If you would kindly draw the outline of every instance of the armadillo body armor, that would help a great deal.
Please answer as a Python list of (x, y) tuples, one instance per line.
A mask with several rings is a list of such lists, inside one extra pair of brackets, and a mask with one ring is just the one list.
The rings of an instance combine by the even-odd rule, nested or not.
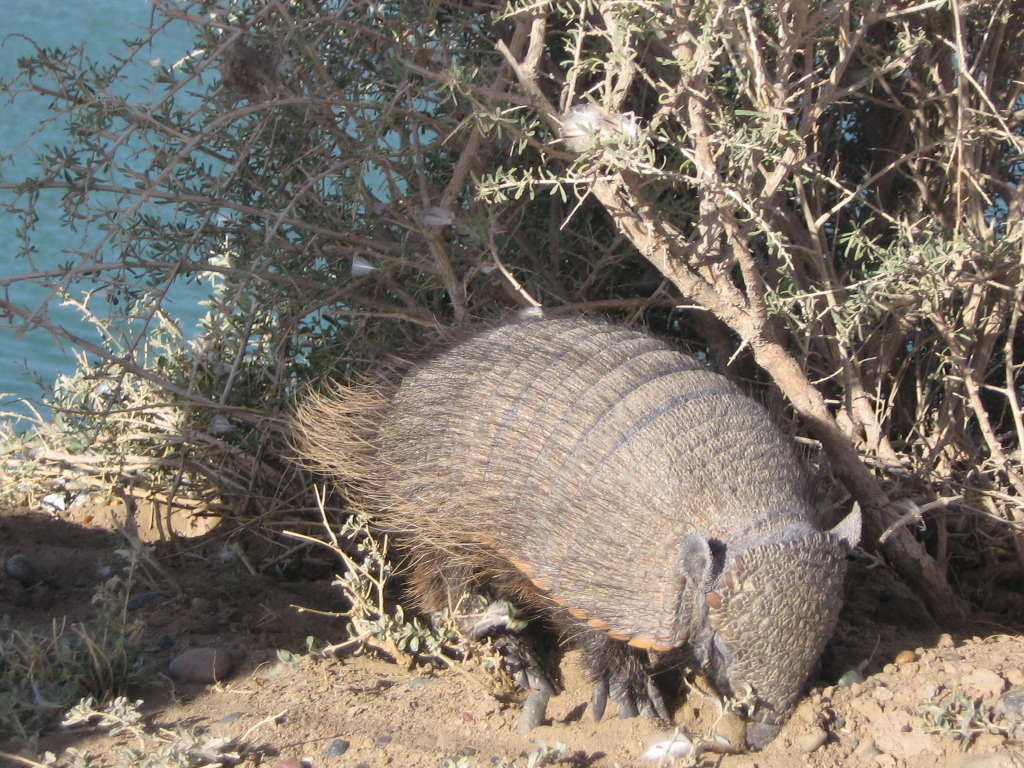
[(566, 319), (523, 321), (486, 330), (414, 369), (403, 381), (383, 419), (376, 443), (379, 476), (374, 494), (385, 524), (405, 537), (415, 564), (413, 581), (422, 605), (440, 609), (465, 589), (484, 588), (544, 612), (583, 644), (599, 710), (609, 694), (623, 715), (662, 710), (661, 700), (646, 674), (648, 651), (668, 652), (686, 647), (722, 693), (756, 701), (746, 743), (758, 749), (771, 740), (794, 705), (836, 622), (853, 522), (840, 534), (821, 531), (791, 445), (762, 407), (723, 377), (650, 335), (597, 321)]

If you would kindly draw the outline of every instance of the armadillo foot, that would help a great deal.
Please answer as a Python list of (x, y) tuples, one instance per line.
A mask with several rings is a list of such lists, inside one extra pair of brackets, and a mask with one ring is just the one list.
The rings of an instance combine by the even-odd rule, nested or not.
[(498, 599), (488, 601), (486, 597), (473, 593), (469, 593), (459, 602), (460, 608), (467, 602), (478, 610), (455, 614), (460, 629), (472, 640), (481, 640), (490, 636), (494, 648), (501, 657), (501, 665), (514, 681), (524, 689), (544, 691), (552, 695), (557, 695), (559, 688), (540, 663), (529, 640), (520, 633), (527, 629), (528, 623), (520, 617), (516, 608), (510, 600)]
[(608, 637), (595, 634), (586, 643), (585, 650), (587, 673), (593, 684), (591, 711), (596, 722), (602, 718), (609, 699), (616, 705), (620, 719), (632, 718), (640, 715), (668, 720), (669, 714), (663, 699), (638, 651)]
[(557, 686), (544, 671), (527, 642), (519, 636), (510, 634), (501, 634), (493, 638), (493, 647), (500, 653), (502, 666), (521, 688), (528, 690), (537, 690), (544, 691), (552, 695), (557, 695), (559, 691)]

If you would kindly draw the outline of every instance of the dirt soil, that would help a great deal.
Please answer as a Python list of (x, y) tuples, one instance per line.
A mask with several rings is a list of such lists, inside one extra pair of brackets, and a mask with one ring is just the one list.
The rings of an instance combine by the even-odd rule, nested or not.
[[(300, 549), (283, 558), (284, 548), (263, 529), (219, 525), (201, 536), (154, 544), (163, 572), (138, 578), (134, 592), (158, 591), (164, 594), (134, 612), (145, 624), (142, 643), (157, 672), (153, 686), (131, 694), (142, 700), (151, 731), (233, 736), (243, 765), (333, 768), (527, 766), (538, 742), (566, 745), (557, 764), (602, 767), (645, 765), (640, 754), (678, 729), (695, 738), (713, 729), (734, 739), (740, 726), (733, 715), (719, 721), (714, 695), (697, 675), (684, 673), (672, 702), (676, 722), (670, 725), (647, 719), (593, 721), (588, 712), (589, 692), (575, 651), (562, 660), (565, 691), (549, 702), (545, 723), (524, 736), (516, 732), (524, 695), (499, 693), (479, 668), (409, 669), (371, 654), (326, 658), (308, 652), (307, 637), (319, 646), (347, 640), (343, 619), (319, 613), (345, 609), (332, 575), (339, 567), (327, 552)], [(956, 738), (927, 732), (918, 708), (932, 685), (963, 691), (973, 701), (991, 705), (1013, 688), (1024, 688), (1024, 640), (994, 624), (955, 628), (935, 626), (915, 597), (878, 562), (859, 552), (852, 560), (844, 615), (822, 661), (820, 675), (779, 737), (760, 754), (702, 754), (690, 763), (729, 768), (789, 768), (793, 766), (1024, 766), (1019, 755), (1024, 746), (1000, 734), (978, 735), (964, 752)], [(95, 609), (91, 599), (117, 562), (125, 541), (113, 522), (124, 508), (83, 505), (62, 512), (0, 509), (0, 558), (22, 555), (47, 578), (47, 587), (29, 591), (0, 571), (0, 610), (15, 628), (48, 628), (54, 622), (86, 620)], [(118, 766), (121, 745), (138, 745), (128, 736), (112, 736), (93, 726), (69, 731), (58, 726), (43, 735), (35, 755), (76, 747), (102, 765)], [(233, 667), (224, 681), (212, 685), (174, 683), (167, 675), (170, 659), (191, 648), (219, 648), (230, 656)], [(844, 674), (855, 677), (858, 669), (863, 680), (842, 688), (835, 684)], [(24, 746), (8, 742), (0, 750), (17, 753)], [(295, 655), (282, 662), (280, 649)], [(143, 538), (161, 538), (149, 530)]]

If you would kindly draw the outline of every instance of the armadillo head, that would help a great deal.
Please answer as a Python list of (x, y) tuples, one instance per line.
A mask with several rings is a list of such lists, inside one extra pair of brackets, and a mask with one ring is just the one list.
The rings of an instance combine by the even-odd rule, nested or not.
[(720, 692), (747, 703), (750, 720), (745, 741), (750, 749), (760, 750), (774, 738), (798, 700), (807, 679), (833, 631), (841, 605), (847, 551), (859, 541), (860, 514), (856, 512), (831, 532), (821, 532), (804, 525), (740, 536), (731, 543), (705, 542), (707, 558), (703, 563), (691, 534), (683, 545), (691, 564), (703, 571), (699, 588), (690, 592), (691, 601), (703, 600), (704, 605), (695, 605), (694, 616), (700, 616), (691, 633), (691, 646)]

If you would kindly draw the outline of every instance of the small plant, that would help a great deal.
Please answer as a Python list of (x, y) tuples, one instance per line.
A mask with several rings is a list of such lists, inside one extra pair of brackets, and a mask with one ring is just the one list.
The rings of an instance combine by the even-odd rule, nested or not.
[(518, 632), (526, 623), (516, 618), (514, 606), (495, 603), (477, 595), (467, 595), (456, 611), (444, 610), (434, 613), (428, 622), (417, 616), (408, 616), (402, 605), (390, 601), (385, 594), (394, 569), (389, 560), (389, 537), (372, 530), (369, 516), (361, 512), (354, 512), (338, 524), (332, 525), (328, 518), (324, 495), (318, 491), (317, 497), (327, 541), (291, 531), (285, 535), (329, 547), (342, 561), (346, 569), (333, 583), (340, 588), (351, 607), (340, 616), (348, 618), (351, 639), (324, 647), (320, 652), (323, 656), (366, 649), (378, 651), (410, 669), (417, 661), (443, 667), (472, 661), (498, 678), (501, 687), (509, 682), (500, 665), (500, 654), (491, 644), (467, 628), (467, 624), (477, 625), (482, 618)]
[(67, 625), (54, 620), (49, 633), (11, 627), (7, 616), (0, 623), (0, 736), (13, 736), (28, 743), (74, 702), (84, 697), (105, 702), (150, 677), (139, 652), (139, 639), (145, 624), (129, 616), (126, 605), (132, 586), (147, 567), (156, 565), (148, 548), (136, 540), (117, 552), (127, 563), (124, 574), (115, 574), (104, 583), (92, 598), (97, 614), (92, 620)]
[(977, 736), (987, 733), (1007, 736), (1017, 739), (1024, 737), (1024, 725), (1010, 723), (995, 712), (993, 708), (981, 700), (973, 698), (958, 689), (939, 685), (927, 687), (925, 698), (918, 704), (917, 712), (923, 719), (925, 732), (939, 734), (958, 740), (962, 749), (966, 749)]
[(146, 677), (138, 652), (138, 636), (142, 624), (128, 620), (108, 602), (102, 606), (95, 620), (65, 626), (54, 622), (50, 633), (20, 630), (10, 627), (7, 619), (0, 627), (0, 733), (27, 741), (56, 718), (62, 710), (84, 695), (105, 701)]
[[(139, 710), (142, 700), (133, 702), (123, 697), (117, 697), (105, 706), (98, 706), (96, 700), (90, 697), (79, 702), (68, 714), (63, 723), (67, 728), (88, 725), (107, 730), (110, 737), (126, 737), (136, 741), (135, 745), (121, 747), (116, 768), (190, 768), (210, 764), (233, 765), (242, 758), (239, 754), (227, 751), (235, 744), (235, 739), (199, 734), (180, 728), (173, 733), (164, 729), (155, 732), (148, 726)], [(50, 752), (43, 758), (43, 764), (57, 768), (92, 768), (101, 764), (80, 751), (70, 747), (59, 759)]]
[(325, 647), (320, 653), (328, 655), (353, 649), (371, 648), (394, 658), (409, 668), (418, 657), (446, 664), (453, 660), (447, 649), (460, 643), (453, 622), (438, 621), (434, 627), (417, 617), (407, 618), (403, 606), (396, 604), (391, 607), (386, 599), (386, 589), (393, 572), (388, 556), (389, 538), (371, 531), (370, 517), (361, 513), (350, 514), (336, 529), (328, 520), (324, 496), (318, 492), (318, 502), (328, 542), (292, 532), (287, 535), (327, 546), (343, 561), (346, 571), (334, 581), (352, 606), (343, 615), (349, 619), (351, 640)]

